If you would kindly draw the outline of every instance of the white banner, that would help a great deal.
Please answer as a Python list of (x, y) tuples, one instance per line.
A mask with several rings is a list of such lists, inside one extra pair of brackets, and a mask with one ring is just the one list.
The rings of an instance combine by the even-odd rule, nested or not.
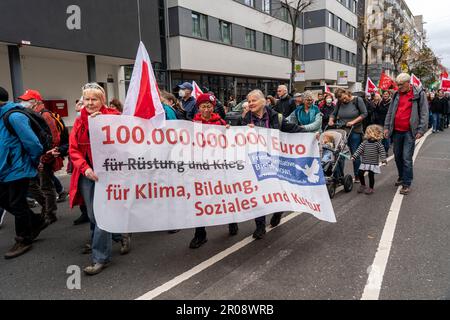
[(183, 121), (170, 121), (164, 129), (153, 129), (149, 121), (129, 116), (99, 116), (89, 121), (94, 165), (94, 170), (99, 178), (95, 191), (94, 210), (97, 223), (102, 230), (119, 233), (159, 231), (218, 225), (245, 221), (276, 212), (291, 211), (307, 212), (324, 221), (337, 222), (326, 187), (320, 160), (318, 144), (314, 134), (285, 134), (277, 130), (243, 127), (226, 128)]

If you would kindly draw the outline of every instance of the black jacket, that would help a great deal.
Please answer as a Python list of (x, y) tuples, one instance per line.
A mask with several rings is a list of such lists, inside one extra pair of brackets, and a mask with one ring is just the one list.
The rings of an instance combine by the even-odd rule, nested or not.
[[(269, 128), (273, 129), (277, 129), (283, 132), (289, 133), (293, 133), (306, 132), (303, 128), (295, 124), (289, 123), (284, 116), (282, 117), (279, 116), (279, 113), (271, 109), (272, 108), (265, 107), (268, 113), (269, 117)], [(253, 123), (252, 120), (253, 118), (251, 112), (248, 112), (242, 120), (241, 124), (245, 126)], [(257, 126), (257, 124), (254, 125)], [(259, 126), (262, 127), (264, 126)]]
[(286, 97), (279, 100), (277, 104), (274, 108), (275, 111), (282, 114), (285, 118), (289, 117), (295, 110), (296, 109), (295, 100), (293, 99), (288, 95)]
[(447, 113), (448, 106), (448, 102), (447, 98), (443, 97), (445, 98), (440, 99), (437, 97), (435, 97), (431, 103), (430, 109), (432, 113), (436, 113), (445, 114)]
[(225, 110), (223, 104), (218, 100), (216, 100), (216, 105), (214, 109), (214, 112), (218, 114), (224, 121), (226, 117), (226, 115)]
[(390, 100), (386, 102), (382, 100), (377, 107), (375, 104), (375, 107), (373, 115), (373, 123), (381, 126), (384, 127), (385, 123), (386, 116), (392, 101), (391, 98)]

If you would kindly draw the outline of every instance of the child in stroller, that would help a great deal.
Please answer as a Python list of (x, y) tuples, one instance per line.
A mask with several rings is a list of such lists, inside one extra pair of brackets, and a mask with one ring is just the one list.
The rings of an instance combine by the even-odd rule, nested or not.
[(320, 142), (322, 158), (322, 166), (327, 184), (327, 188), (331, 199), (334, 198), (337, 187), (343, 185), (346, 192), (351, 192), (353, 188), (353, 179), (351, 175), (344, 175), (345, 159), (350, 159), (350, 152), (347, 143), (347, 134), (345, 130), (328, 130), (321, 135)]

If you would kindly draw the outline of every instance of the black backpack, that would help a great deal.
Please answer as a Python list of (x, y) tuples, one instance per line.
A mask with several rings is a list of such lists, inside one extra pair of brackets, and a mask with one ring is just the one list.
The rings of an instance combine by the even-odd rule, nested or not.
[(41, 117), (45, 112), (49, 113), (50, 115), (54, 120), (58, 131), (60, 135), (60, 140), (59, 151), (61, 152), (61, 156), (65, 157), (67, 155), (67, 151), (69, 147), (69, 132), (61, 116), (57, 113), (55, 113), (46, 109), (45, 109), (40, 112)]
[(10, 110), (4, 114), (3, 118), (4, 124), (10, 134), (14, 136), (18, 136), (11, 124), (10, 125), (9, 119), (10, 115), (14, 113), (20, 113), (28, 117), (30, 124), (31, 128), (39, 140), (43, 148), (43, 154), (52, 149), (53, 145), (53, 138), (49, 127), (43, 117), (39, 114), (33, 111), (26, 109), (22, 109), (16, 108)]

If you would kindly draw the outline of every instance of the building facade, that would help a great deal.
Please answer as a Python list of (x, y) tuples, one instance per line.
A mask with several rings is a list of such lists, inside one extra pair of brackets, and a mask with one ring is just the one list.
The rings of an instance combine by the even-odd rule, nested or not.
[[(32, 88), (40, 91), (45, 100), (66, 101), (68, 110), (53, 110), (63, 114), (66, 124), (71, 126), (76, 116), (74, 109), (75, 101), (80, 98), (82, 84), (94, 81), (99, 82), (106, 90), (108, 99), (117, 98), (124, 102), (127, 82), (130, 75), (128, 65), (133, 64), (140, 38), (144, 42), (150, 54), (162, 84), (166, 81), (164, 69), (166, 61), (165, 52), (164, 1), (108, 0), (61, 0), (57, 1), (49, 0), (30, 1), (24, 0), (1, 0), (0, 5), (0, 12), (9, 12), (2, 17), (2, 26), (0, 30), (0, 86), (5, 87), (12, 97), (17, 98), (27, 89)], [(163, 23), (153, 23), (159, 20)]]
[[(393, 78), (403, 70), (414, 60), (414, 58), (425, 45), (426, 34), (423, 28), (423, 16), (414, 16), (404, 0), (365, 0), (365, 9), (364, 24), (365, 32), (372, 30), (372, 39), (368, 49), (368, 76), (375, 82), (379, 81), (382, 72), (384, 72)], [(359, 80), (363, 81), (361, 71), (359, 74)], [(364, 51), (363, 56), (362, 63), (365, 64)], [(364, 70), (363, 65), (358, 70)]]
[[(285, 6), (280, 0), (168, 0), (168, 23), (169, 27), (168, 54), (172, 88), (181, 82), (195, 80), (198, 84), (215, 92), (221, 100), (235, 94), (238, 99), (243, 99), (249, 90), (259, 88), (267, 94), (275, 94), (277, 85), (289, 83), (291, 68), (290, 53), (292, 49), (292, 29)], [(352, 87), (356, 81), (356, 56), (357, 52), (356, 35), (357, 20), (356, 9), (357, 2), (353, 0), (315, 0), (312, 5), (301, 15), (297, 25), (296, 40), (296, 63), (304, 66), (304, 78), (295, 83), (298, 90), (323, 86), (325, 82), (332, 86), (337, 85), (339, 72), (343, 86)]]

